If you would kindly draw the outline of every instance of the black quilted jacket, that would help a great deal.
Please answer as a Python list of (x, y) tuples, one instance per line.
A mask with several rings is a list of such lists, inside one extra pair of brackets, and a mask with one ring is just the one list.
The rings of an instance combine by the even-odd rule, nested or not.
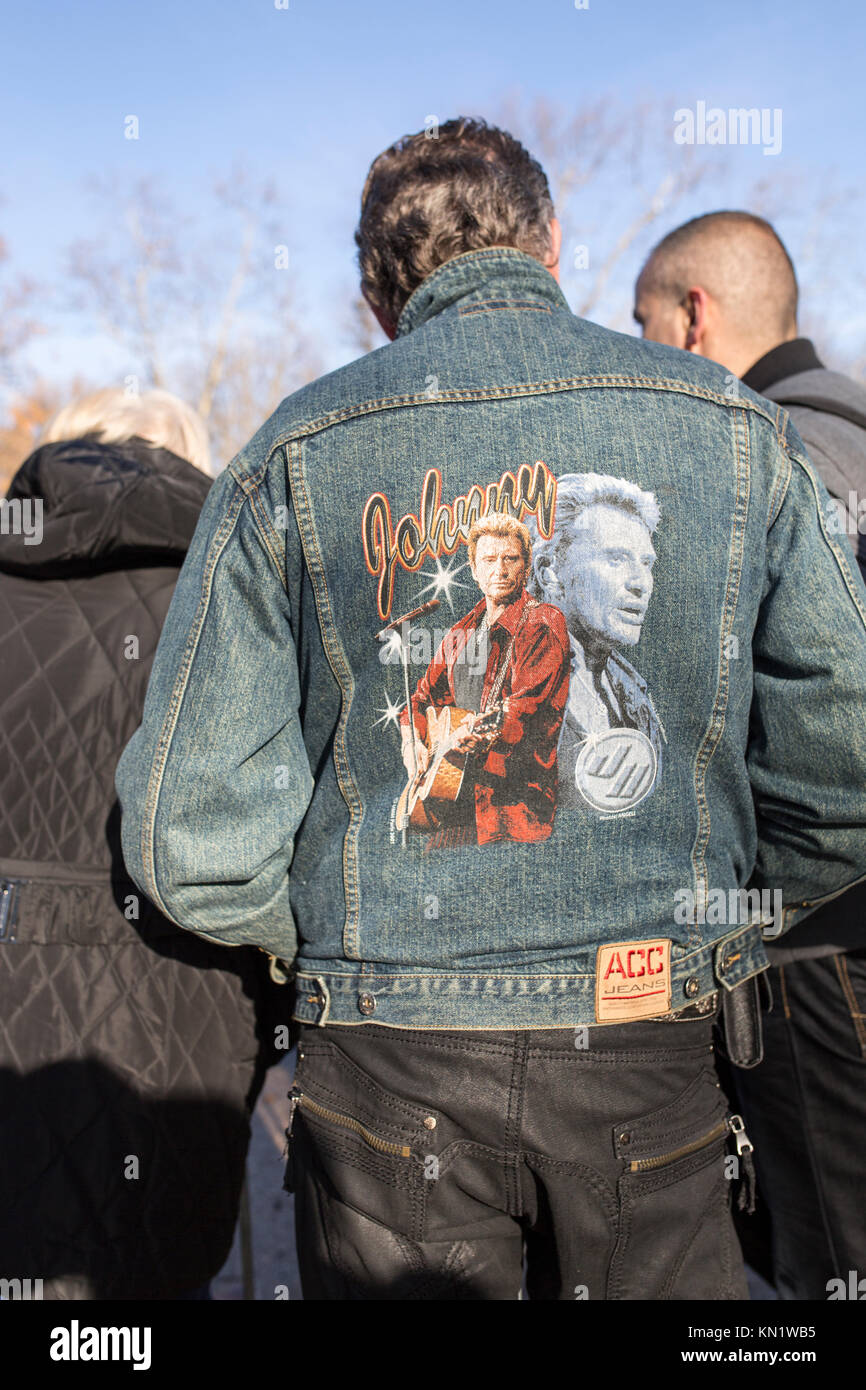
[[(283, 999), (267, 977), (265, 956), (249, 948), (227, 949), (181, 932), (157, 913), (125, 876), (119, 848), (119, 815), (112, 782), (120, 753), (140, 721), (151, 663), (173, 588), (211, 481), (179, 457), (136, 440), (117, 446), (88, 439), (42, 446), (21, 466), (7, 498), (42, 502), (42, 533), (0, 535), (0, 1277), (42, 1279), (45, 1298), (171, 1298), (202, 1285), (221, 1268), (231, 1244), (249, 1134), (249, 1111), (260, 1086)], [(14, 528), (16, 511), (8, 507), (4, 529)]]

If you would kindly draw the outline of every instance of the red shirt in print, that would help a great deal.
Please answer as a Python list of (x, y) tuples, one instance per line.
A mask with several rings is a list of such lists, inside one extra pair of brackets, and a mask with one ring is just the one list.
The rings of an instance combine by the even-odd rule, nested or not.
[[(485, 708), (504, 661), (509, 663), (499, 695), (504, 711), (503, 723), (491, 745), (473, 759), (466, 773), (474, 779), (475, 825), (479, 845), (502, 840), (541, 841), (551, 836), (557, 799), (557, 743), (569, 692), (570, 648), (564, 616), (556, 606), (534, 601), (525, 590), (506, 608), (489, 632), (489, 652), (481, 693), (480, 709)], [(459, 706), (455, 693), (458, 665), (467, 645), (475, 639), (486, 607), (484, 598), (447, 632), (410, 701), (418, 737), (427, 738), (426, 707)], [(409, 720), (404, 709), (400, 722), (405, 726)]]

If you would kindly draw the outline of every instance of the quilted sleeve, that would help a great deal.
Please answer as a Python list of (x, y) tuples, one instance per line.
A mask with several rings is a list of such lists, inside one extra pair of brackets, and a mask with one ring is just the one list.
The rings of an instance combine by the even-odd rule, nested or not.
[(123, 812), (122, 841), (127, 868), (142, 890), (178, 925), (209, 939), (231, 945), (254, 944), (290, 962), (297, 951), (297, 934), (290, 905), (288, 879), (295, 834), (311, 798), (313, 782), (301, 734), (299, 678), (285, 578), (285, 532), (274, 528), (274, 477), (237, 478), (227, 469), (211, 488), (176, 588), (156, 653), (141, 724), (121, 758), (115, 781)]

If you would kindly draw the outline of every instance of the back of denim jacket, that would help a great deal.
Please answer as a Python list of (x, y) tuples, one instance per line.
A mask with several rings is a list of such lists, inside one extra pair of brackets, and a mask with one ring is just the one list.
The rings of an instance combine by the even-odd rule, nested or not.
[[(571, 314), (551, 274), (523, 252), (499, 248), (458, 256), (420, 285), (402, 313), (396, 341), (290, 396), (213, 486), (175, 595), (154, 665), (144, 718), (118, 769), (127, 867), (143, 889), (179, 925), (230, 945), (251, 942), (295, 963), (300, 1019), (429, 1027), (546, 1027), (665, 1015), (765, 968), (760, 926), (775, 933), (866, 874), (866, 590), (833, 526), (835, 514), (785, 414), (711, 362), (604, 330)], [(499, 619), (491, 625), (467, 543), (472, 522), (498, 512), (525, 522), (533, 552)], [(455, 748), (459, 709), (490, 725), (469, 755)], [(438, 768), (435, 786), (416, 773), (425, 758)]]

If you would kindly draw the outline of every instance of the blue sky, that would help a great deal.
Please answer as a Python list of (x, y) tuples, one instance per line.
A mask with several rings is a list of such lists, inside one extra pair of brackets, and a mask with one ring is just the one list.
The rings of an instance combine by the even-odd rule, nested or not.
[[(814, 173), (830, 170), (843, 186), (863, 182), (865, 9), (853, 0), (729, 0), (724, 4), (662, 0), (589, 0), (589, 9), (577, 9), (573, 0), (447, 0), (423, 5), (394, 0), (288, 0), (288, 9), (277, 9), (273, 0), (43, 1), (6, 12), (3, 91), (0, 95), (0, 227), (16, 267), (46, 281), (58, 280), (70, 240), (99, 231), (83, 183), (93, 173), (121, 182), (139, 173), (158, 174), (182, 206), (193, 212), (212, 175), (239, 158), (281, 187), (290, 206), (285, 234), (311, 316), (322, 325), (324, 359), (329, 367), (348, 355), (335, 327), (334, 298), (349, 292), (354, 275), (352, 236), (361, 184), (371, 157), (401, 133), (421, 128), (430, 114), (494, 114), (506, 94), (541, 95), (572, 108), (601, 96), (671, 98), (671, 110), (703, 100), (712, 105), (783, 109), (782, 154), (764, 158), (760, 149), (742, 149), (736, 178), (795, 176), (797, 197), (808, 206)], [(93, 326), (66, 314), (34, 351), (42, 365), (63, 361), (63, 343), (98, 357)], [(857, 333), (864, 320), (854, 294), (845, 331)], [(140, 119), (140, 139), (124, 140), (123, 121), (131, 113)], [(847, 243), (838, 249), (846, 266), (856, 249)]]

